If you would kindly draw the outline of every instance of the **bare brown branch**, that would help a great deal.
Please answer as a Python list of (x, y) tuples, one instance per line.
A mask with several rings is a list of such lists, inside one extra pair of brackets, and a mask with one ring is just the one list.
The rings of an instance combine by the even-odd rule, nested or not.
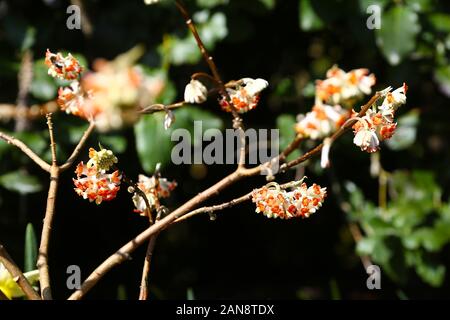
[(88, 128), (87, 129), (84, 133), (74, 150), (70, 156), (64, 164), (60, 166), (60, 170), (61, 172), (67, 170), (73, 163), (79, 155), (79, 154), (83, 148), (87, 140), (94, 129), (96, 124), (92, 121), (91, 121)]
[(0, 132), (0, 138), (6, 141), (6, 142), (15, 146), (18, 148), (45, 171), (50, 172), (50, 165), (37, 155), (25, 144), (21, 141), (13, 137), (7, 135), (2, 132)]

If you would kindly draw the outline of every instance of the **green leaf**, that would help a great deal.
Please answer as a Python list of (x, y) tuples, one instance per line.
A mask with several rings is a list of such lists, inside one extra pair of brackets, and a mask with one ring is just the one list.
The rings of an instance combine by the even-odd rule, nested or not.
[(434, 287), (439, 287), (443, 283), (445, 275), (446, 269), (444, 265), (436, 263), (426, 256), (420, 255), (417, 256), (416, 262), (415, 269), (417, 273), (422, 279), (424, 281)]
[(417, 133), (417, 127), (419, 120), (419, 111), (415, 108), (399, 118), (397, 127), (395, 133), (392, 138), (386, 141), (387, 146), (391, 149), (396, 151), (401, 150), (407, 149), (413, 145), (416, 139)]
[(172, 147), (172, 143), (170, 138), (171, 130), (165, 130), (163, 125), (164, 117), (164, 113), (157, 113), (141, 117), (141, 118), (137, 124), (135, 124), (134, 128), (137, 152), (142, 166), (145, 171), (149, 173), (154, 172), (157, 163), (161, 163), (162, 168), (169, 163)]
[(260, 0), (260, 1), (266, 8), (266, 9), (270, 10), (274, 8), (276, 4), (276, 0)]
[(116, 134), (118, 135), (101, 135), (99, 138), (101, 144), (106, 148), (111, 150), (115, 153), (121, 153), (125, 152), (127, 145), (127, 140), (124, 136), (120, 135)]
[[(159, 49), (162, 55), (167, 55), (172, 63), (176, 65), (187, 64), (195, 64), (201, 59), (201, 53), (192, 34), (188, 33), (183, 39), (176, 36), (167, 36), (165, 43)], [(211, 15), (207, 9), (194, 14), (193, 19), (196, 23), (199, 35), (208, 49), (213, 49), (215, 43), (225, 38), (228, 33), (226, 21), (226, 16), (221, 12), (217, 12)]]
[(359, 4), (360, 12), (363, 14), (367, 14), (367, 8), (372, 5), (376, 5), (380, 7), (382, 10), (386, 5), (388, 0), (359, 0)]
[(42, 190), (42, 186), (40, 182), (37, 177), (30, 175), (26, 171), (17, 170), (19, 171), (14, 171), (0, 176), (0, 185), (6, 189), (15, 192), (22, 194), (36, 193)]
[(212, 8), (219, 5), (228, 4), (229, 2), (229, 0), (198, 0), (196, 1), (198, 6), (204, 8)]
[(117, 300), (127, 300), (127, 296), (126, 287), (122, 284), (117, 287)]
[(195, 296), (194, 293), (193, 288), (189, 287), (187, 290), (186, 297), (187, 295), (187, 300), (191, 301), (194, 300), (195, 300)]
[(224, 125), (223, 121), (219, 117), (214, 114), (199, 107), (193, 106), (187, 106), (174, 111), (175, 118), (175, 122), (173, 125), (173, 130), (180, 128), (183, 128), (188, 130), (193, 138), (192, 141), (193, 144), (201, 142), (194, 139), (197, 138), (194, 134), (194, 127), (195, 121), (201, 121), (202, 135), (205, 130), (212, 129), (223, 129)]
[[(280, 135), (280, 150), (284, 150), (296, 136), (295, 127), (296, 121), (294, 116), (289, 114), (283, 114), (278, 116), (276, 120), (276, 126), (279, 131)], [(287, 158), (288, 161), (293, 159), (299, 156), (301, 151), (296, 150), (290, 154)]]
[(299, 19), (300, 29), (304, 31), (314, 31), (322, 29), (324, 26), (324, 24), (320, 17), (316, 13), (312, 5), (312, 0), (300, 0), (299, 5)]
[(440, 32), (444, 32), (446, 33), (450, 32), (450, 16), (449, 14), (439, 13), (432, 13), (434, 14), (429, 14), (427, 17), (430, 23), (433, 27), (435, 29)]
[(31, 271), (36, 269), (37, 258), (38, 252), (37, 240), (35, 232), (32, 224), (28, 223), (26, 228), (25, 237), (24, 263), (24, 272), (26, 272)]
[(413, 10), (421, 13), (423, 12), (427, 12), (433, 10), (434, 6), (432, 3), (432, 0), (405, 0), (406, 4)]
[(52, 77), (48, 75), (48, 69), (44, 62), (44, 59), (40, 59), (35, 61), (33, 68), (33, 81), (31, 85), (30, 90), (31, 94), (36, 98), (46, 101), (54, 99), (56, 97), (58, 86), (56, 82)]
[(420, 30), (420, 25), (418, 19), (418, 15), (409, 7), (398, 5), (390, 9), (382, 15), (382, 19), (381, 28), (376, 30), (376, 42), (385, 57), (391, 65), (397, 65), (409, 54), (415, 49), (416, 43), (416, 36)]
[(450, 65), (447, 65), (439, 67), (435, 70), (434, 77), (435, 79), (438, 84), (439, 88), (443, 94), (444, 94), (448, 97), (450, 97)]
[(22, 43), (21, 50), (24, 51), (29, 49), (34, 45), (36, 33), (36, 29), (33, 27), (28, 27), (24, 38)]

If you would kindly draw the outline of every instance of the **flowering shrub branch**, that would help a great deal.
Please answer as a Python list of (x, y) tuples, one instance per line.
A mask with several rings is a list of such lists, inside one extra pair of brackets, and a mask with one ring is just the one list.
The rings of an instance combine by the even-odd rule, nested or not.
[[(314, 183), (309, 186), (302, 180), (292, 181), (282, 185), (272, 182), (225, 203), (197, 208), (203, 203), (232, 185), (246, 178), (269, 172), (267, 180), (274, 180), (276, 175), (296, 166), (322, 152), (322, 167), (329, 166), (329, 155), (332, 144), (350, 129), (354, 130), (354, 144), (364, 151), (375, 152), (379, 149), (379, 141), (391, 138), (395, 130), (394, 114), (398, 107), (406, 102), (406, 85), (391, 92), (391, 88), (375, 93), (358, 113), (350, 111), (359, 99), (371, 93), (371, 88), (375, 82), (375, 76), (366, 69), (356, 69), (347, 73), (336, 66), (328, 71), (326, 80), (318, 81), (316, 85), (316, 101), (311, 111), (305, 115), (300, 115), (295, 128), (296, 135), (284, 150), (271, 160), (251, 168), (246, 167), (245, 158), (246, 145), (242, 115), (256, 108), (260, 99), (260, 93), (269, 85), (265, 79), (247, 77), (224, 84), (213, 59), (206, 49), (189, 14), (181, 1), (177, 0), (176, 5), (184, 18), (212, 74), (194, 73), (185, 88), (184, 101), (168, 104), (153, 104), (135, 112), (141, 115), (162, 111), (166, 112), (165, 128), (175, 120), (171, 110), (190, 104), (202, 104), (214, 93), (218, 93), (218, 104), (223, 111), (231, 113), (233, 128), (237, 130), (241, 141), (237, 166), (234, 171), (169, 213), (159, 200), (168, 197), (177, 184), (161, 177), (158, 168), (152, 178), (140, 174), (136, 184), (125, 173), (117, 168), (118, 159), (112, 151), (100, 147), (100, 151), (90, 148), (88, 163), (80, 162), (75, 169), (76, 176), (73, 180), (75, 192), (82, 198), (98, 204), (115, 199), (122, 182), (127, 183), (136, 212), (149, 218), (149, 227), (132, 239), (99, 265), (68, 299), (74, 300), (81, 299), (113, 267), (127, 260), (138, 247), (148, 242), (141, 278), (139, 299), (148, 299), (148, 284), (150, 265), (158, 234), (171, 225), (178, 223), (201, 213), (206, 213), (213, 217), (214, 212), (228, 208), (249, 200), (255, 202), (256, 212), (271, 218), (289, 219), (298, 217), (307, 218), (321, 207), (326, 195), (326, 189)], [(22, 142), (0, 132), (0, 137), (20, 149), (44, 170), (50, 174), (50, 181), (38, 260), (42, 299), (52, 299), (48, 259), (48, 253), (59, 177), (61, 172), (70, 168), (80, 153), (102, 114), (101, 108), (94, 102), (95, 94), (83, 86), (82, 67), (72, 55), (64, 56), (47, 51), (45, 62), (49, 68), (48, 73), (54, 77), (72, 81), (69, 85), (59, 89), (57, 102), (63, 111), (88, 120), (90, 124), (70, 156), (62, 165), (57, 165), (55, 141), (51, 114), (46, 114), (52, 159), (51, 164), (46, 163)], [(322, 140), (320, 144), (291, 161), (287, 161), (288, 156), (298, 149), (301, 142), (307, 139)], [(275, 161), (282, 163), (279, 171), (274, 172), (272, 166)], [(214, 85), (209, 90), (201, 80), (206, 79)], [(27, 292), (28, 297), (33, 297), (33, 292)], [(376, 104), (384, 97), (381, 106)], [(28, 290), (25, 283), (23, 289)]]

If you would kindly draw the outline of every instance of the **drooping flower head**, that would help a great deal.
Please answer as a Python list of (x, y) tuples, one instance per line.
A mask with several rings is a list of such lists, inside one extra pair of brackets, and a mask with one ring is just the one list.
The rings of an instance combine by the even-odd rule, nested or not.
[(48, 74), (53, 77), (68, 80), (74, 80), (78, 78), (83, 69), (78, 60), (73, 57), (70, 53), (64, 58), (61, 53), (51, 53), (47, 48), (45, 59), (45, 64), (49, 67)]
[(264, 215), (269, 218), (275, 218), (288, 219), (296, 217), (306, 218), (317, 211), (321, 207), (325, 197), (326, 197), (326, 188), (322, 188), (318, 185), (314, 184), (308, 188), (306, 183), (302, 183), (299, 187), (295, 187), (292, 191), (281, 190), (278, 184), (273, 183), (258, 189), (254, 190), (252, 194), (252, 200), (256, 205), (256, 212)]
[[(238, 113), (245, 113), (252, 109), (256, 108), (259, 101), (260, 96), (260, 92), (268, 86), (268, 82), (266, 80), (262, 79), (243, 78), (235, 83), (233, 87), (226, 88), (227, 92), (230, 97), (231, 101), (235, 108)], [(231, 112), (232, 108), (225, 97), (222, 97), (219, 102), (223, 110), (227, 112)]]
[[(154, 209), (160, 198), (165, 198), (169, 197), (172, 191), (176, 188), (177, 184), (175, 181), (170, 181), (165, 178), (157, 178), (154, 176), (150, 177), (140, 174), (138, 178), (137, 186), (146, 195), (148, 202), (150, 206), (150, 210)], [(132, 198), (133, 202), (135, 206), (135, 211), (141, 215), (146, 215), (146, 204), (144, 200), (139, 194), (135, 192)]]
[(199, 104), (205, 102), (207, 99), (208, 90), (207, 89), (200, 81), (193, 79), (192, 79), (189, 84), (186, 85), (184, 93), (184, 98), (185, 102)]
[(384, 90), (385, 97), (383, 103), (378, 108), (370, 109), (360, 118), (356, 117), (356, 112), (351, 116), (358, 121), (352, 126), (355, 136), (353, 142), (364, 151), (371, 153), (379, 150), (379, 142), (391, 138), (395, 132), (397, 124), (394, 120), (395, 113), (399, 106), (406, 103), (406, 95), (407, 87), (404, 83), (403, 86), (391, 92), (389, 91), (392, 89)]
[(76, 179), (73, 180), (75, 187), (75, 192), (80, 196), (92, 202), (95, 201), (97, 205), (104, 201), (109, 201), (115, 198), (120, 188), (120, 183), (122, 177), (118, 170), (111, 173), (106, 173), (109, 171), (113, 164), (117, 163), (117, 159), (111, 151), (104, 149), (97, 151), (92, 148), (89, 151), (89, 155), (90, 159), (87, 164), (80, 162), (75, 171), (76, 175)]

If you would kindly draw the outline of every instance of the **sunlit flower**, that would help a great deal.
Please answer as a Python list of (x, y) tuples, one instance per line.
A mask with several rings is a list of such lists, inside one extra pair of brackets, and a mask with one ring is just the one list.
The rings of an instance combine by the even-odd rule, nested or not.
[(338, 105), (334, 106), (326, 105), (315, 105), (310, 112), (305, 115), (302, 114), (298, 116), (297, 121), (298, 121), (295, 128), (298, 134), (299, 134), (306, 138), (319, 139), (329, 135), (340, 127), (345, 121), (348, 118), (349, 112)]
[[(152, 211), (158, 202), (160, 198), (165, 198), (169, 197), (172, 191), (176, 188), (177, 184), (175, 181), (170, 181), (165, 178), (157, 178), (154, 176), (150, 177), (140, 174), (138, 178), (137, 186), (146, 195), (148, 202), (150, 206)], [(135, 206), (135, 211), (141, 215), (146, 215), (146, 204), (143, 198), (139, 194), (135, 192), (132, 198), (133, 202)]]
[(67, 87), (60, 87), (58, 91), (58, 95), (57, 102), (60, 107), (64, 111), (69, 114), (73, 114), (77, 116), (86, 117), (84, 114), (83, 108), (85, 101), (84, 95), (81, 89), (80, 90), (80, 85), (78, 81), (74, 81)]
[(48, 74), (53, 77), (68, 80), (74, 80), (78, 78), (83, 69), (77, 60), (69, 53), (67, 57), (63, 57), (61, 53), (55, 53), (57, 54), (51, 53), (47, 48), (45, 59), (45, 64), (49, 67)]
[(406, 103), (406, 93), (408, 88), (405, 82), (403, 85), (392, 92), (387, 93), (383, 102), (379, 109), (384, 117), (389, 121), (393, 121), (394, 114), (398, 107)]
[(343, 105), (354, 100), (371, 93), (371, 87), (375, 84), (376, 80), (374, 75), (369, 73), (368, 69), (356, 69), (346, 72), (336, 66), (334, 66), (326, 72), (327, 79), (323, 80), (318, 80), (316, 83), (316, 104), (324, 103), (333, 105), (338, 104)]
[(114, 199), (120, 188), (121, 176), (118, 170), (111, 173), (106, 173), (118, 160), (110, 150), (102, 149), (99, 152), (90, 147), (89, 154), (90, 159), (86, 165), (83, 162), (79, 163), (75, 171), (77, 178), (73, 179), (76, 193), (91, 202), (94, 201), (99, 204), (103, 201), (109, 201)]
[(317, 211), (321, 207), (326, 195), (326, 188), (321, 188), (319, 185), (315, 184), (308, 188), (306, 183), (302, 183), (300, 187), (296, 187), (291, 191), (281, 190), (278, 184), (273, 183), (258, 189), (254, 190), (252, 194), (252, 200), (256, 205), (256, 212), (264, 215), (269, 218), (274, 218), (289, 219), (295, 217), (299, 217), (306, 218)]
[(193, 79), (192, 79), (189, 84), (186, 85), (184, 93), (184, 98), (185, 102), (199, 104), (205, 102), (207, 99), (208, 90), (207, 89), (200, 81)]
[[(229, 96), (233, 105), (238, 113), (244, 113), (255, 108), (259, 101), (260, 96), (260, 92), (268, 86), (268, 82), (263, 79), (244, 78), (236, 82), (235, 86), (227, 88), (226, 89)], [(219, 102), (223, 110), (227, 112), (231, 112), (233, 110), (224, 96)]]
[[(21, 288), (18, 285), (14, 279), (8, 271), (0, 261), (0, 291), (9, 299), (24, 297), (25, 295)], [(24, 273), (25, 278), (29, 281), (31, 285), (36, 285), (39, 280), (39, 270), (34, 270), (29, 272)]]

